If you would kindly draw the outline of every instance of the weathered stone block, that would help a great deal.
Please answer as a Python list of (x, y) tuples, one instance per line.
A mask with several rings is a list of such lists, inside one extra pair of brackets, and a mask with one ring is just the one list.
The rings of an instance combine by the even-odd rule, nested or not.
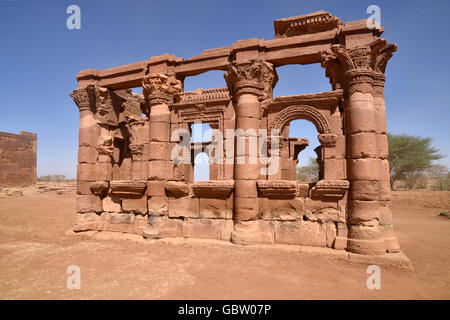
[(186, 196), (189, 194), (190, 190), (189, 185), (184, 182), (180, 182), (170, 181), (166, 183), (165, 187), (165, 191), (167, 195), (167, 196), (176, 197), (181, 197)]
[(78, 163), (88, 163), (93, 164), (91, 163), (96, 163), (97, 157), (97, 152), (95, 147), (87, 147), (83, 146), (78, 148)]
[(377, 145), (377, 157), (381, 159), (387, 159), (388, 153), (388, 139), (386, 134), (378, 134), (376, 135)]
[(305, 209), (306, 213), (314, 212), (315, 211), (326, 208), (330, 208), (337, 209), (337, 202), (331, 201), (312, 200), (311, 198), (305, 198), (304, 202), (305, 206)]
[(96, 181), (98, 176), (97, 171), (97, 164), (88, 164), (82, 163), (84, 164), (79, 164), (77, 168), (77, 181)]
[(304, 203), (304, 198), (296, 198), (292, 199), (268, 199), (268, 207), (263, 206), (262, 217), (262, 219), (267, 220), (296, 220), (301, 218), (305, 212)]
[(172, 168), (171, 164), (173, 164), (169, 161), (159, 160), (148, 161), (149, 168), (148, 169), (148, 174), (149, 180), (167, 180), (169, 179), (172, 172)]
[(191, 238), (214, 239), (214, 234), (213, 221), (208, 219), (189, 219), (184, 221), (183, 220), (182, 228), (184, 237)]
[(260, 212), (260, 200), (257, 198), (237, 198), (236, 196), (235, 201), (235, 206), (236, 218), (243, 221), (250, 220), (256, 220)]
[(122, 211), (121, 206), (121, 201), (118, 197), (111, 195), (109, 195), (102, 199), (102, 201), (103, 211), (110, 212), (120, 212)]
[(109, 163), (98, 163), (97, 166), (97, 180), (108, 181), (112, 180), (112, 165)]
[(134, 215), (133, 215), (129, 213), (111, 213), (109, 216), (109, 224), (131, 224), (133, 221)]
[(380, 217), (379, 212), (379, 205), (377, 201), (367, 201), (353, 200), (349, 200), (347, 206), (348, 219), (349, 223), (354, 224), (360, 224), (369, 226), (373, 226), (377, 225)]
[(159, 216), (168, 214), (168, 201), (167, 197), (163, 196), (154, 196), (148, 199), (148, 212), (150, 216), (154, 215)]
[(378, 181), (372, 180), (357, 180), (352, 182), (350, 185), (350, 190), (349, 195), (350, 199), (359, 200), (377, 200), (379, 192), (378, 187)]
[(376, 134), (373, 132), (361, 132), (363, 133), (358, 133), (347, 135), (348, 139), (347, 144), (348, 145), (349, 157), (353, 159), (368, 158), (377, 158), (377, 143)]
[(169, 142), (170, 135), (169, 132), (169, 127), (170, 127), (168, 122), (156, 122), (152, 121), (150, 124), (149, 133), (149, 137), (151, 142)]
[(93, 195), (77, 195), (76, 198), (76, 208), (77, 212), (81, 213), (90, 212), (101, 212), (103, 211), (102, 204), (100, 197)]
[(297, 188), (297, 197), (301, 197), (305, 198), (308, 197), (309, 191), (309, 184), (307, 183), (298, 183)]
[(274, 221), (254, 220), (252, 221), (240, 221), (234, 225), (234, 229), (231, 235), (231, 241), (236, 244), (243, 245), (268, 244), (274, 244)]
[(348, 165), (348, 177), (350, 181), (357, 180), (379, 180), (379, 164), (380, 160), (376, 159), (351, 159), (347, 161)]
[(79, 181), (77, 181), (77, 194), (80, 195), (92, 195), (92, 192), (90, 188), (91, 186), (91, 182)]
[(344, 159), (326, 159), (325, 158), (323, 167), (324, 171), (324, 179), (333, 180), (335, 180), (346, 179), (347, 175), (346, 160)]
[(149, 160), (168, 160), (171, 158), (170, 155), (171, 148), (169, 148), (169, 144), (164, 142), (150, 142), (149, 145), (149, 152), (148, 156)]
[(213, 239), (225, 241), (230, 241), (231, 235), (232, 232), (234, 227), (234, 223), (233, 220), (218, 219), (214, 219), (216, 220), (213, 220)]
[(177, 218), (181, 217), (192, 218), (199, 218), (199, 200), (197, 197), (185, 196), (186, 197), (174, 198), (168, 198), (168, 213), (170, 218)]
[(143, 231), (143, 237), (151, 239), (167, 238), (176, 237), (183, 237), (182, 227), (183, 221), (180, 219), (170, 219), (166, 216), (150, 216), (148, 220), (148, 224)]
[(166, 181), (156, 180), (152, 180), (147, 182), (147, 194), (151, 196), (164, 196), (166, 195), (165, 190)]
[(145, 194), (143, 197), (139, 198), (126, 198), (122, 199), (122, 208), (124, 212), (131, 212), (135, 213), (146, 214), (148, 210), (147, 207), (147, 197)]
[(200, 197), (199, 202), (200, 208), (200, 218), (207, 219), (232, 219), (233, 215), (233, 199), (231, 198), (226, 199), (214, 198), (210, 198)]
[(275, 243), (288, 244), (292, 244), (312, 246), (319, 246), (326, 247), (326, 230), (325, 226), (316, 222), (303, 221), (277, 221), (275, 224)]
[(93, 212), (87, 212), (82, 214), (78, 214), (77, 217), (74, 228), (72, 229), (76, 232), (86, 231), (93, 230), (98, 231), (105, 230), (106, 228), (106, 220), (104, 216), (103, 215), (101, 216)]
[(378, 182), (378, 189), (379, 193), (378, 194), (379, 198), (377, 198), (381, 201), (387, 201), (391, 200), (391, 192), (390, 181), (388, 180), (381, 180), (379, 181)]

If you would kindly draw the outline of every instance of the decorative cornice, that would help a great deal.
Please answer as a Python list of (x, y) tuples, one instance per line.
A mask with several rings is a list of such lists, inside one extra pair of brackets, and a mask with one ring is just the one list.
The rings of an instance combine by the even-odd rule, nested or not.
[(194, 91), (180, 93), (180, 98), (177, 104), (198, 104), (208, 102), (229, 100), (230, 98), (229, 92), (227, 88), (223, 87), (224, 88), (206, 89), (198, 89)]
[(281, 38), (301, 35), (314, 33), (326, 31), (338, 28), (343, 22), (338, 18), (333, 16), (329, 13), (324, 11), (319, 11), (309, 14), (303, 15), (281, 19), (274, 21), (275, 38)]
[(348, 190), (350, 185), (349, 181), (345, 180), (319, 180), (311, 190), (311, 196), (314, 198), (328, 199), (337, 200), (342, 198), (347, 190)]
[(257, 95), (261, 101), (271, 97), (273, 89), (278, 80), (278, 77), (275, 69), (272, 64), (258, 58), (240, 62), (232, 62), (224, 75), (229, 91), (232, 96), (237, 96), (246, 93)]
[(114, 181), (110, 181), (110, 192), (111, 194), (125, 197), (130, 196), (136, 196), (143, 195), (146, 188), (146, 182), (142, 181), (119, 180), (112, 180)]
[(295, 197), (297, 192), (297, 181), (281, 180), (258, 180), (257, 183), (258, 190), (262, 196), (269, 197), (280, 198), (286, 197), (288, 198)]
[(234, 180), (211, 180), (207, 181), (198, 181), (191, 185), (195, 196), (213, 197), (215, 196), (226, 197), (230, 195), (234, 188)]

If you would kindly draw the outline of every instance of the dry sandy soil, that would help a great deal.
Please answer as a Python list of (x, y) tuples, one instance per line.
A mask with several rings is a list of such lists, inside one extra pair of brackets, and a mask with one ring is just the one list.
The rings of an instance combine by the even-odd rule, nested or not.
[[(367, 265), (318, 257), (301, 257), (293, 252), (278, 252), (259, 250), (243, 250), (233, 246), (224, 247), (205, 244), (181, 244), (149, 243), (121, 240), (104, 240), (81, 236), (74, 236), (67, 233), (75, 218), (75, 195), (73, 191), (63, 194), (55, 190), (42, 193), (30, 189), (24, 191), (24, 196), (12, 195), (0, 199), (0, 299), (7, 299), (450, 299), (450, 251), (448, 243), (450, 239), (450, 219), (438, 216), (441, 210), (450, 210), (450, 192), (417, 191), (413, 192), (394, 192), (394, 219), (396, 231), (403, 251), (410, 259), (415, 271), (386, 266), (381, 268), (381, 290), (370, 290), (366, 288)], [(68, 290), (66, 284), (68, 275), (66, 271), (69, 265), (78, 265), (81, 270), (81, 290)]]

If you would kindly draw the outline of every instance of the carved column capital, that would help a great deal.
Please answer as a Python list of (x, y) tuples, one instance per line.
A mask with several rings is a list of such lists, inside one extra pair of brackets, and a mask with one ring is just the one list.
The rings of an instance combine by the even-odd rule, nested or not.
[(88, 85), (87, 87), (83, 88), (76, 89), (71, 93), (69, 95), (74, 101), (80, 111), (90, 110), (92, 105), (95, 104), (95, 93), (92, 89), (94, 85)]
[(245, 61), (232, 63), (224, 75), (231, 96), (237, 96), (244, 93), (250, 93), (258, 96), (259, 100), (264, 100), (271, 97), (273, 88), (278, 80), (278, 77), (275, 69), (272, 64), (260, 59), (253, 59)]
[(109, 113), (113, 109), (111, 100), (110, 91), (106, 88), (100, 87), (93, 83), (92, 83), (83, 88), (75, 89), (70, 95), (81, 111), (86, 110), (91, 110), (96, 113), (101, 117), (103, 117)]
[(372, 92), (372, 85), (380, 86), (384, 74), (387, 63), (397, 49), (396, 44), (387, 44), (386, 40), (378, 39), (367, 45), (349, 49), (341, 45), (334, 45), (328, 50), (321, 53), (321, 64), (326, 70), (326, 75), (329, 77), (334, 89), (340, 88), (342, 86), (346, 88), (350, 94), (354, 91), (368, 92)]
[(182, 82), (176, 78), (174, 74), (153, 73), (145, 76), (142, 83), (143, 91), (144, 96), (147, 102), (151, 105), (164, 103), (168, 104), (173, 103), (175, 98), (182, 92), (183, 88)]

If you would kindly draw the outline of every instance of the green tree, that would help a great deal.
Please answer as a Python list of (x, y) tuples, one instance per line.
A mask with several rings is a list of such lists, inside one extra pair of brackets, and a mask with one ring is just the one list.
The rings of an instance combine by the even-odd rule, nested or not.
[(390, 166), (391, 181), (391, 188), (396, 180), (404, 180), (408, 189), (412, 189), (415, 185), (418, 178), (426, 172), (432, 165), (432, 161), (440, 159), (444, 157), (443, 155), (439, 154), (439, 150), (431, 146), (432, 139), (429, 137), (422, 137), (403, 134), (398, 135), (388, 134), (389, 150), (389, 154), (388, 158)]
[(306, 166), (302, 166), (298, 168), (297, 169), (297, 181), (306, 182), (311, 182), (318, 181), (319, 169), (319, 167), (317, 161), (313, 157), (309, 157), (308, 163)]

